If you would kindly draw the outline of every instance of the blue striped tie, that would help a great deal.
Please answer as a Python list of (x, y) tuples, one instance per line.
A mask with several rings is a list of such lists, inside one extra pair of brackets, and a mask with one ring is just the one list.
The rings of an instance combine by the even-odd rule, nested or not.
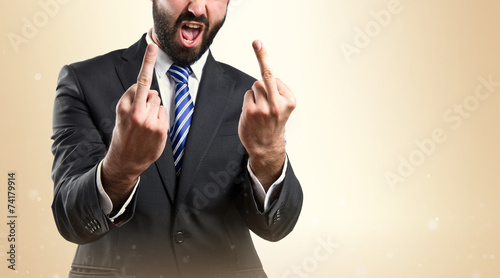
[(183, 67), (173, 64), (167, 72), (168, 72), (175, 83), (175, 118), (169, 134), (172, 142), (174, 161), (177, 176), (179, 175), (181, 168), (183, 158), (185, 142), (188, 134), (194, 108), (193, 102), (189, 93), (188, 80), (189, 75), (192, 71), (190, 67)]

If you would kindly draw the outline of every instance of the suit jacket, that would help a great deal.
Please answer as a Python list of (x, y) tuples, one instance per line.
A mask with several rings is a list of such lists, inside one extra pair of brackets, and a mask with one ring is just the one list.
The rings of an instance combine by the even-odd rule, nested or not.
[[(254, 79), (232, 67), (215, 61), (210, 54), (204, 67), (189, 135), (186, 144), (182, 172), (176, 180), (170, 138), (161, 157), (143, 173), (136, 193), (121, 222), (113, 223), (101, 210), (96, 183), (97, 164), (103, 159), (110, 143), (115, 121), (115, 107), (122, 94), (136, 81), (146, 47), (145, 36), (129, 48), (63, 67), (59, 76), (53, 116), (53, 146), (54, 162), (52, 175), (54, 182), (53, 214), (60, 234), (67, 240), (79, 244), (69, 277), (266, 277), (250, 236), (249, 230), (270, 241), (280, 240), (291, 232), (298, 218), (302, 204), (302, 189), (289, 163), (280, 196), (266, 213), (261, 213), (255, 201), (246, 167), (248, 156), (238, 137), (238, 124), (244, 93), (252, 86)], [(156, 78), (151, 88), (158, 90)]]

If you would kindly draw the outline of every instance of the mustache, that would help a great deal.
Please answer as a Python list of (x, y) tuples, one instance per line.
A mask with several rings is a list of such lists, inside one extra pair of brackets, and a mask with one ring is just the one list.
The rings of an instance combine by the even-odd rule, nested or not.
[(180, 26), (181, 22), (184, 21), (191, 21), (198, 22), (204, 24), (207, 28), (209, 27), (209, 23), (207, 17), (204, 15), (196, 16), (189, 12), (187, 12), (179, 15), (179, 16), (175, 23), (176, 27)]

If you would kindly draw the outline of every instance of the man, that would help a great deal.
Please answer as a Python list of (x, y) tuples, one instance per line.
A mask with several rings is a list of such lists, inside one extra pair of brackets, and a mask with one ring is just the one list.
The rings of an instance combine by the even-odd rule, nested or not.
[(153, 0), (154, 27), (135, 44), (129, 48), (63, 67), (59, 77), (53, 117), (54, 189), (53, 213), (61, 235), (69, 241), (79, 244), (69, 277), (266, 277), (250, 237), (249, 230), (270, 241), (276, 241), (286, 236), (294, 227), (302, 206), (302, 190), (285, 153), (284, 138), (285, 125), (295, 105), (295, 99), (289, 88), (272, 74), (264, 45), (256, 40), (253, 45), (264, 80), (258, 81), (231, 67), (215, 61), (208, 49), (225, 18), (229, 0)]

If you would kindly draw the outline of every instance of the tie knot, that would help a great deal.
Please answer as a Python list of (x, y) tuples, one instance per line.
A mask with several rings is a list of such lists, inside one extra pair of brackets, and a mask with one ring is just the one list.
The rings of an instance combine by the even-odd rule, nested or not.
[(183, 83), (187, 83), (188, 79), (189, 76), (192, 71), (190, 67), (184, 67), (174, 64), (167, 71), (175, 82), (176, 84)]

